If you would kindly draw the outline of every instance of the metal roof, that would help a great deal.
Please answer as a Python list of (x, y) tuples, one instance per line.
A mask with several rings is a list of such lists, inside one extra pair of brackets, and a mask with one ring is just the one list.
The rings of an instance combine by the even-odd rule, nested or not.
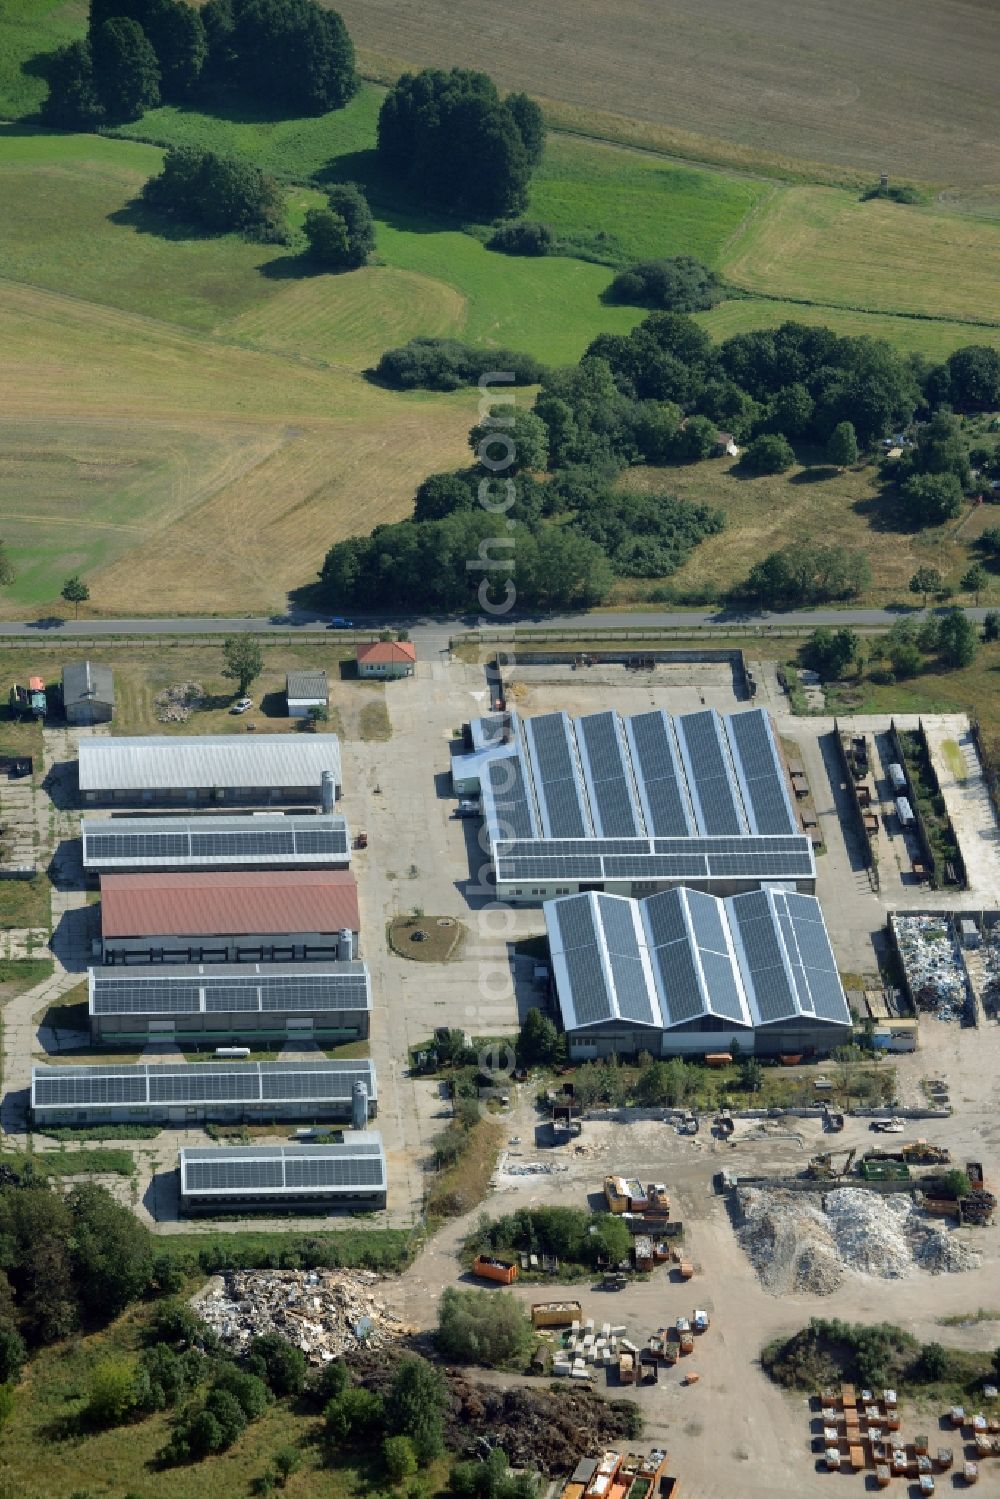
[(65, 665), (62, 671), (62, 688), (64, 709), (77, 703), (98, 701), (114, 706), (113, 671), (109, 668), (86, 661)]
[(218, 1103), (257, 1105), (265, 1108), (282, 1103), (350, 1103), (354, 1082), (365, 1084), (370, 1102), (377, 1099), (375, 1068), (369, 1060), (327, 1061), (318, 1062), (142, 1064), (118, 1064), (79, 1066), (36, 1066), (32, 1068), (31, 1105), (34, 1110), (97, 1107), (131, 1109)]
[[(560, 711), (523, 720), (513, 711), (507, 720), (507, 737), (480, 768), (484, 818), (497, 856), (497, 877), (507, 882), (541, 877), (537, 861), (546, 857), (544, 844), (552, 841), (737, 839), (747, 857), (764, 856), (760, 878), (794, 877), (793, 871), (778, 871), (765, 855), (782, 851), (750, 840), (768, 838), (795, 839), (799, 876), (813, 873), (811, 855), (804, 869), (808, 840), (802, 837), (771, 720), (762, 708), (722, 716), (713, 709), (671, 717), (659, 709), (625, 718), (610, 710), (575, 719)], [(513, 839), (538, 841), (529, 863), (501, 874), (499, 845)], [(690, 878), (712, 877), (692, 865)], [(580, 879), (597, 878), (590, 863)], [(486, 734), (473, 732), (474, 743), (486, 742)], [(590, 852), (591, 860), (604, 857), (595, 847)]]
[(326, 672), (319, 669), (310, 669), (291, 672), (286, 675), (286, 696), (289, 701), (303, 701), (319, 703), (325, 705), (328, 699), (328, 682)]
[(346, 929), (356, 933), (360, 928), (357, 888), (353, 874), (345, 871), (319, 870), (113, 874), (101, 875), (101, 926), (103, 938), (169, 935), (216, 935), (330, 933)]
[(147, 868), (153, 870), (223, 868), (239, 864), (281, 868), (302, 865), (343, 865), (350, 862), (350, 837), (345, 817), (335, 814), (288, 816), (278, 813), (261, 813), (233, 816), (84, 818), (81, 823), (84, 868), (104, 870)]
[(339, 738), (334, 734), (230, 735), (106, 737), (85, 738), (79, 744), (79, 784), (82, 792), (117, 791), (162, 791), (169, 788), (210, 790), (217, 788), (250, 789), (262, 788), (285, 789), (320, 787), (323, 771), (333, 771), (335, 784), (341, 785), (341, 762)]
[(321, 1191), (350, 1193), (387, 1191), (386, 1160), (380, 1133), (372, 1131), (348, 1131), (341, 1142), (329, 1144), (199, 1148), (182, 1148), (179, 1153), (181, 1195), (243, 1196), (250, 1195), (277, 1198)]
[(620, 1022), (666, 1030), (710, 1017), (742, 1029), (799, 1019), (850, 1026), (850, 1015), (819, 904), (815, 897), (768, 889), (725, 899), (682, 887), (641, 899), (589, 892), (545, 902), (544, 909), (555, 983), (565, 1027), (569, 1031)]
[(359, 961), (322, 964), (236, 964), (165, 966), (140, 970), (130, 967), (88, 968), (88, 1004), (90, 1016), (131, 1016), (264, 1013), (291, 1015), (317, 1013), (370, 1012), (372, 1004), (370, 975), (366, 964)]

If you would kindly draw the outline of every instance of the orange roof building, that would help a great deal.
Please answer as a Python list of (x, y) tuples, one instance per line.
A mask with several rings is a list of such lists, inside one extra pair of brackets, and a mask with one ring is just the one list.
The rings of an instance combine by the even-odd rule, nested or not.
[(416, 662), (416, 648), (410, 641), (378, 641), (358, 648), (357, 653), (358, 672), (360, 677), (395, 678), (413, 675)]

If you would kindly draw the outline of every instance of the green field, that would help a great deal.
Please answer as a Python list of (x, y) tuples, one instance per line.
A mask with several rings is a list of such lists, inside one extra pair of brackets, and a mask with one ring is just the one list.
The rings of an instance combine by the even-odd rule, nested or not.
[(957, 347), (973, 343), (990, 345), (1000, 349), (1000, 328), (962, 322), (887, 314), (858, 312), (840, 307), (751, 296), (744, 299), (729, 300), (707, 312), (696, 314), (695, 319), (719, 342), (740, 333), (771, 327), (784, 321), (826, 326), (842, 337), (870, 336), (884, 339), (904, 351), (922, 354), (934, 360), (943, 360)]
[(5, 0), (0, 9), (0, 119), (18, 119), (37, 110), (48, 91), (35, 61), (40, 56), (82, 35), (86, 25), (87, 9), (86, 0)]

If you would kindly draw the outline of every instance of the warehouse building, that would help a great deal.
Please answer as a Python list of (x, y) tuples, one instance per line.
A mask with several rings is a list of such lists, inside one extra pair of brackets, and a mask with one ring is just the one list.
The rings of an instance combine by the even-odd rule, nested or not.
[(65, 666), (62, 672), (62, 695), (63, 709), (67, 722), (73, 725), (90, 725), (112, 721), (115, 706), (113, 674), (112, 669), (86, 661)]
[(338, 1208), (371, 1210), (385, 1208), (387, 1192), (386, 1160), (380, 1133), (365, 1130), (346, 1132), (341, 1142), (318, 1145), (294, 1145), (182, 1149), (179, 1154), (180, 1205), (182, 1213), (218, 1213), (264, 1210), (283, 1211), (298, 1210), (315, 1212)]
[(320, 710), (325, 713), (329, 706), (329, 690), (326, 672), (320, 669), (292, 671), (286, 675), (286, 696), (287, 712), (290, 717), (305, 719), (309, 717), (312, 709)]
[(84, 804), (166, 805), (227, 804), (270, 805), (278, 802), (320, 806), (329, 813), (342, 791), (340, 742), (336, 734), (294, 735), (227, 735), (111, 737), (82, 740), (79, 749), (79, 788)]
[(242, 870), (265, 868), (346, 869), (350, 863), (350, 838), (346, 819), (338, 814), (289, 815), (275, 812), (234, 815), (87, 818), (81, 821), (83, 864), (86, 873), (159, 871)]
[(367, 1039), (370, 1030), (371, 986), (367, 965), (357, 962), (317, 964), (224, 965), (144, 968), (89, 968), (88, 973), (88, 1007), (92, 1044), (138, 1049), (152, 1042), (173, 1042), (179, 1045), (278, 1044), (289, 1042), (315, 1042), (325, 1046)]
[(722, 899), (691, 889), (675, 888), (638, 901), (602, 893), (588, 893), (551, 901), (544, 906), (555, 990), (571, 1060), (646, 1052), (658, 1057), (726, 1052), (735, 1041), (743, 1051), (766, 1055), (827, 1052), (851, 1039), (851, 1017), (819, 903), (814, 897), (771, 888)]
[(277, 963), (351, 961), (358, 957), (360, 922), (356, 881), (351, 873), (331, 870), (295, 871), (110, 874), (101, 877), (101, 937), (95, 945), (104, 965), (128, 964)]
[(452, 783), (465, 795), (479, 793), (493, 857), (497, 899), (533, 903), (588, 889), (638, 897), (682, 884), (721, 896), (755, 890), (764, 882), (779, 883), (806, 895), (815, 890), (815, 861), (810, 840), (800, 829), (781, 752), (768, 713), (756, 709), (725, 715), (709, 710), (673, 717), (658, 709), (623, 719), (612, 710), (573, 719), (560, 712), (522, 720), (516, 712), (493, 715), (471, 727), (472, 752), (455, 758)]
[(124, 1124), (197, 1125), (203, 1122), (256, 1123), (283, 1120), (351, 1120), (356, 1117), (355, 1087), (369, 1118), (377, 1114), (377, 1092), (374, 1066), (369, 1060), (323, 1062), (226, 1062), (60, 1066), (37, 1066), (32, 1068), (31, 1107), (34, 1126)]

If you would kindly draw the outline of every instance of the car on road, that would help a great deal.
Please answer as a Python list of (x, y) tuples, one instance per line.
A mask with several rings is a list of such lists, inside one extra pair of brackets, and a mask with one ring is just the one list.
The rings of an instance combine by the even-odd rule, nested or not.
[(327, 625), (327, 629), (340, 630), (350, 629), (354, 628), (354, 623), (351, 619), (341, 616), (334, 616), (329, 621)]
[(230, 711), (234, 714), (243, 714), (253, 707), (253, 700), (247, 696), (238, 700), (233, 706)]

